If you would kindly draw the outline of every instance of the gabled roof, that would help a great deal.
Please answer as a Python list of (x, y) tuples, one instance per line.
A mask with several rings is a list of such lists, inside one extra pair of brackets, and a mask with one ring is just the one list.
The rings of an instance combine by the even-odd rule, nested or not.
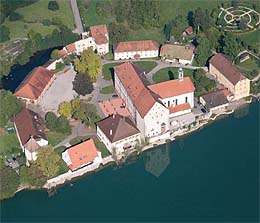
[(43, 121), (38, 115), (38, 114), (26, 108), (23, 109), (23, 110), (14, 117), (14, 122), (16, 126), (18, 134), (22, 143), (22, 145), (25, 145), (32, 136), (35, 139), (41, 138), (47, 140), (46, 136), (44, 132), (44, 126)]
[(217, 107), (218, 106), (223, 105), (228, 103), (227, 96), (226, 98), (225, 91), (223, 90), (219, 90), (217, 91), (208, 93), (202, 96), (201, 96), (206, 103), (206, 108), (210, 109), (211, 108)]
[(93, 139), (89, 139), (89, 140), (83, 142), (71, 147), (64, 152), (67, 152), (68, 153), (71, 163), (72, 164), (68, 167), (72, 170), (75, 170), (83, 166), (93, 162), (96, 157), (98, 157), (98, 152), (99, 152), (94, 143)]
[(178, 59), (191, 60), (193, 56), (195, 48), (193, 46), (189, 45), (183, 46), (184, 45), (168, 44), (163, 44), (160, 50), (160, 56), (172, 59)]
[(38, 144), (36, 140), (31, 136), (31, 138), (29, 140), (24, 146), (28, 151), (33, 152), (37, 151), (41, 148)]
[(67, 47), (65, 47), (68, 53), (72, 53), (76, 51), (76, 48), (75, 43), (71, 43), (71, 44), (65, 46)]
[(190, 78), (185, 76), (181, 82), (179, 79), (171, 80), (163, 82), (157, 83), (158, 84), (149, 85), (148, 88), (156, 94), (160, 96), (159, 97), (163, 99), (180, 95), (193, 92), (195, 91), (195, 88)]
[(41, 94), (50, 81), (54, 74), (55, 73), (41, 66), (39, 66), (31, 71), (26, 77), (24, 81), (19, 85), (14, 94), (18, 97), (26, 98), (30, 99), (37, 100), (38, 98)]
[(150, 40), (145, 40), (143, 41), (133, 41), (121, 42), (115, 45), (114, 50), (115, 53), (124, 52), (141, 51), (158, 50), (159, 50), (159, 47), (157, 42)]
[(221, 53), (218, 53), (211, 58), (209, 62), (221, 73), (234, 85), (235, 85), (241, 80), (242, 80), (246, 79), (241, 70), (235, 65), (232, 62), (227, 56)]
[(141, 76), (143, 72), (138, 74), (139, 71), (137, 70), (135, 64), (134, 66), (131, 62), (127, 62), (113, 68), (116, 74), (122, 83), (124, 87), (134, 104), (137, 110), (141, 116), (143, 118), (156, 102), (156, 101), (151, 92), (147, 89), (145, 85), (144, 81), (143, 83), (144, 77)]
[(190, 26), (186, 28), (185, 31), (188, 35), (191, 35), (193, 33), (193, 29), (192, 26)]
[(91, 35), (94, 39), (97, 45), (98, 44), (103, 44), (108, 43), (109, 39), (108, 41), (108, 30), (106, 25), (97, 25), (99, 26), (94, 26), (90, 27), (90, 31)]
[(125, 117), (120, 115), (112, 115), (98, 122), (97, 125), (110, 141), (112, 143), (131, 136), (139, 133), (139, 131), (129, 117)]

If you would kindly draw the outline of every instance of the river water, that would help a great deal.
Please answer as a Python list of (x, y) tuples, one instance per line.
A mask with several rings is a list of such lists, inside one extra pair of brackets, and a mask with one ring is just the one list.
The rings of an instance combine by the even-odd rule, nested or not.
[(22, 221), (26, 222), (35, 221), (60, 221), (64, 222), (89, 221), (182, 221), (192, 222), (215, 221), (224, 222), (259, 221), (259, 103), (255, 103), (236, 112), (231, 116), (218, 120), (199, 131), (170, 143), (145, 152), (139, 157), (119, 167), (112, 166), (88, 176), (84, 176), (70, 184), (65, 185), (57, 189), (56, 193), (51, 196), (44, 190), (19, 192), (14, 198), (1, 202), (1, 213), (2, 221)]

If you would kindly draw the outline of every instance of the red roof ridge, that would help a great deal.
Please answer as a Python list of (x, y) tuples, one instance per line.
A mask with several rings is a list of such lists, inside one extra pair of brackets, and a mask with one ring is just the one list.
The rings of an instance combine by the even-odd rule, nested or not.
[(153, 40), (139, 40), (141, 41), (135, 40), (137, 41), (129, 41), (119, 42), (119, 43), (115, 45), (114, 50), (115, 53), (120, 52), (125, 52), (138, 51), (155, 50), (159, 50), (159, 46), (157, 42)]

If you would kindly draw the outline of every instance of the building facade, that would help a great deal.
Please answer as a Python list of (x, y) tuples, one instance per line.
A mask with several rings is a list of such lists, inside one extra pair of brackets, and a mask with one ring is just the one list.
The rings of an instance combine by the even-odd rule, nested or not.
[(209, 62), (209, 70), (210, 74), (214, 76), (217, 80), (219, 82), (223, 85), (233, 94), (233, 99), (231, 100), (238, 100), (245, 97), (249, 96), (250, 92), (250, 80), (246, 78), (238, 67), (232, 63), (232, 61), (226, 56), (220, 53), (212, 57)]
[(137, 59), (142, 58), (149, 58), (158, 57), (159, 53), (159, 47), (157, 42), (149, 40), (145, 40), (147, 41), (135, 41), (121, 42), (115, 45), (114, 50), (114, 60)]

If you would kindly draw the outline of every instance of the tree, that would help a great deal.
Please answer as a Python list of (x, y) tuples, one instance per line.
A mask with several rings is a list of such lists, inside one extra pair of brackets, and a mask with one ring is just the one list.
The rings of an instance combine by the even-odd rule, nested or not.
[(193, 18), (194, 27), (199, 31), (200, 27), (202, 30), (202, 31), (206, 31), (210, 26), (210, 18), (209, 14), (207, 10), (204, 10), (200, 8), (197, 8), (194, 13), (194, 20)]
[(1, 190), (0, 197), (1, 201), (3, 199), (9, 198), (14, 196), (17, 189), (19, 185), (19, 178), (15, 171), (11, 168), (3, 165), (1, 165), (0, 170), (0, 186)]
[(54, 11), (59, 10), (59, 6), (57, 2), (58, 1), (49, 1), (48, 5), (48, 9)]
[(23, 109), (23, 105), (21, 101), (17, 98), (9, 91), (4, 90), (0, 90), (0, 102), (1, 108), (5, 108), (4, 109), (0, 109), (0, 126), (1, 126), (5, 125), (8, 120), (12, 118), (13, 118), (14, 115), (18, 113)]
[(10, 36), (10, 33), (9, 28), (3, 25), (1, 25), (0, 28), (0, 35), (1, 33), (0, 38), (0, 42), (4, 42), (10, 39), (9, 34)]
[(94, 51), (90, 48), (87, 49), (82, 52), (81, 51), (80, 58), (76, 58), (74, 62), (75, 62), (77, 72), (80, 73), (84, 73), (88, 72), (89, 76), (92, 81), (96, 81), (98, 74), (101, 72), (102, 68), (102, 62), (100, 56), (99, 56), (93, 52)]
[(60, 53), (58, 49), (54, 49), (51, 54), (51, 59), (57, 60), (58, 59), (61, 57)]
[(90, 93), (94, 90), (92, 81), (89, 76), (88, 73), (77, 73), (74, 81), (73, 82), (73, 90), (74, 90), (80, 95), (86, 96), (85, 95)]
[(36, 163), (39, 169), (43, 174), (45, 176), (48, 178), (50, 178), (56, 176), (59, 170), (59, 166), (58, 164), (61, 158), (60, 157), (57, 153), (55, 153), (53, 148), (50, 146), (46, 147), (45, 147), (40, 150), (39, 151), (37, 157)]
[(126, 41), (128, 39), (128, 35), (129, 31), (127, 28), (124, 24), (119, 24), (112, 22), (109, 26), (109, 37), (113, 45), (114, 44), (115, 44), (122, 41)]
[(29, 175), (31, 185), (38, 188), (42, 187), (47, 181), (47, 177), (43, 175), (42, 171), (39, 168), (34, 162), (33, 165), (32, 163), (28, 169), (28, 177)]
[(199, 66), (205, 66), (207, 61), (212, 54), (211, 51), (210, 43), (208, 39), (206, 38), (202, 38), (200, 39), (199, 40), (199, 44), (197, 48), (196, 47), (195, 56), (195, 60)]
[(12, 21), (22, 20), (24, 18), (23, 15), (22, 15), (17, 12), (12, 12), (9, 16), (9, 20)]
[(23, 185), (30, 185), (31, 183), (30, 178), (28, 173), (28, 169), (27, 167), (23, 165), (23, 166), (20, 167), (19, 173), (20, 179), (20, 183)]
[(240, 46), (236, 38), (231, 32), (227, 32), (224, 36), (222, 44), (222, 51), (234, 61), (238, 54), (240, 50)]
[(70, 118), (72, 114), (72, 107), (70, 102), (62, 102), (59, 106), (58, 113), (65, 116), (65, 117)]
[(61, 115), (62, 116), (58, 117), (57, 122), (58, 120), (58, 124), (56, 128), (56, 131), (66, 134), (70, 134), (71, 132), (71, 127), (68, 120), (65, 116)]
[(48, 112), (45, 117), (45, 123), (47, 128), (51, 130), (55, 130), (57, 128), (58, 122), (56, 114), (53, 112)]

